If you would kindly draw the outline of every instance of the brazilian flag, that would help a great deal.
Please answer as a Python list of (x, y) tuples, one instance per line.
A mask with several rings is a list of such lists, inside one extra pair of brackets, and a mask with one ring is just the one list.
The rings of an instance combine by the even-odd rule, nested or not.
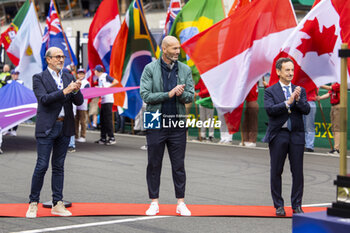
[[(221, 0), (190, 0), (182, 9), (178, 14), (174, 22), (169, 34), (178, 38), (181, 44), (182, 44), (189, 39), (199, 33), (210, 27), (214, 24), (221, 20), (225, 17), (223, 5)], [(181, 48), (181, 54), (179, 58), (180, 61), (185, 63), (191, 67), (194, 80), (196, 84), (200, 78), (199, 73), (192, 60), (187, 56)]]

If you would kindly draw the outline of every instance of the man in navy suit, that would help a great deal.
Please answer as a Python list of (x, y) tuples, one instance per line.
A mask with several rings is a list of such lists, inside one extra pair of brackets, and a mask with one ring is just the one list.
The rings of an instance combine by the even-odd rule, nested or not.
[(45, 174), (49, 165), (50, 157), (52, 150), (52, 156), (51, 160), (52, 168), (52, 179), (51, 183), (53, 203), (51, 213), (56, 215), (65, 216), (69, 216), (72, 214), (65, 208), (63, 200), (64, 163), (70, 138), (75, 133), (74, 124), (74, 118), (72, 108), (72, 103), (80, 106), (83, 102), (83, 96), (80, 91), (81, 81), (75, 81), (73, 75), (62, 71), (65, 57), (62, 50), (56, 47), (52, 47), (47, 50), (45, 55), (48, 68), (42, 72), (33, 76), (33, 90), (38, 100), (38, 104), (35, 134), (37, 142), (37, 160), (36, 165), (32, 179), (30, 198), (30, 204), (26, 216), (28, 218), (35, 218), (37, 214), (40, 192), (42, 188)]
[(303, 120), (303, 115), (309, 114), (310, 107), (307, 102), (305, 89), (301, 87), (291, 84), (294, 74), (294, 65), (292, 60), (288, 58), (279, 58), (276, 63), (276, 71), (279, 78), (279, 82), (265, 90), (264, 101), (264, 106), (269, 118), (268, 127), (263, 141), (269, 143), (270, 157), (270, 180), (272, 197), (277, 216), (285, 216), (284, 201), (282, 197), (282, 181), (281, 177), (287, 153), (289, 158), (292, 175), (292, 189), (291, 200), (293, 213), (304, 213), (301, 208), (303, 191), (303, 160), (305, 140), (305, 136)]

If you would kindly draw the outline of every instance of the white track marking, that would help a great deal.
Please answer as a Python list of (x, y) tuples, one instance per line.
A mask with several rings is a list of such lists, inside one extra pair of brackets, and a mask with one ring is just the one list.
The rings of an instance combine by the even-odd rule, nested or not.
[(312, 204), (302, 205), (302, 207), (327, 207), (331, 206), (332, 203), (319, 203), (317, 204)]
[(173, 217), (175, 216), (147, 216), (145, 217), (141, 217), (125, 219), (114, 220), (110, 221), (98, 222), (81, 224), (64, 226), (58, 227), (47, 228), (30, 230), (17, 232), (18, 233), (34, 233), (47, 232), (58, 231), (74, 229), (81, 228), (92, 227), (104, 225), (118, 224), (119, 223), (132, 222), (148, 220), (163, 218)]

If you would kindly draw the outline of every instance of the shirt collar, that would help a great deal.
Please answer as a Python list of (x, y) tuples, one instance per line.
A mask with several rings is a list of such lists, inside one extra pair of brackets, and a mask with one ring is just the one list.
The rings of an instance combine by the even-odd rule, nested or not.
[(283, 84), (280, 80), (279, 82), (282, 88), (285, 86), (289, 88), (291, 88), (291, 83), (290, 83), (287, 85)]
[(58, 77), (59, 79), (62, 75), (62, 70), (60, 70), (60, 71), (57, 76), (57, 72), (52, 69), (48, 67), (47, 68), (52, 76), (56, 79)]

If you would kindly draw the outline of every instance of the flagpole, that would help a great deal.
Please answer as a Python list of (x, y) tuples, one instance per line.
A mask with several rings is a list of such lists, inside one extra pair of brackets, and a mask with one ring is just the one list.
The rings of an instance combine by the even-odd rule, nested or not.
[[(145, 29), (150, 40), (150, 44), (153, 52), (156, 57), (156, 51), (153, 45), (153, 43), (152, 39), (148, 30), (148, 25), (146, 24), (146, 20), (144, 18), (144, 14), (140, 14), (141, 16), (141, 18), (145, 26), (146, 26)], [(144, 12), (143, 11), (141, 11), (141, 7), (143, 10), (143, 5), (142, 1), (140, 1), (141, 5), (140, 7), (138, 0), (136, 0), (136, 4), (138, 5), (140, 12)]]
[[(348, 57), (341, 57), (341, 76), (340, 97), (340, 149), (339, 147), (340, 155), (340, 175), (342, 176), (346, 176), (347, 174), (347, 101), (347, 70), (348, 66), (347, 61)], [(348, 44), (346, 43), (341, 44), (341, 49), (344, 50), (348, 49)]]
[[(121, 17), (121, 12), (120, 8), (121, 10), (120, 5), (118, 0), (114, 0), (117, 1), (118, 11), (119, 18), (120, 22), (120, 26), (122, 24)], [(114, 44), (114, 43), (113, 42), (113, 44)]]
[[(55, 1), (56, 0), (52, 0), (54, 5), (54, 7), (57, 13), (59, 21), (62, 31), (63, 35), (67, 48), (71, 62), (73, 62), (73, 60), (69, 45), (67, 41), (66, 35), (63, 28), (60, 17), (60, 13), (59, 15), (57, 8)], [(74, 64), (74, 69), (71, 71), (75, 71), (75, 66)]]
[(34, 7), (35, 15), (36, 13), (37, 20), (41, 35), (41, 38), (43, 36), (40, 23), (39, 24), (39, 19), (38, 14), (36, 8), (35, 1), (34, 0), (30, 0), (30, 2), (32, 2)]
[[(329, 133), (325, 118), (324, 112), (323, 111), (322, 106), (320, 102), (320, 100), (317, 100), (318, 105), (320, 110), (323, 122), (324, 125), (326, 130), (326, 134), (332, 151), (333, 149), (334, 151), (334, 148), (329, 135), (331, 134)], [(318, 92), (316, 87), (315, 92), (316, 90), (316, 94), (318, 97)]]
[(224, 4), (223, 0), (221, 0), (223, 11), (225, 18), (227, 16), (225, 10)]

